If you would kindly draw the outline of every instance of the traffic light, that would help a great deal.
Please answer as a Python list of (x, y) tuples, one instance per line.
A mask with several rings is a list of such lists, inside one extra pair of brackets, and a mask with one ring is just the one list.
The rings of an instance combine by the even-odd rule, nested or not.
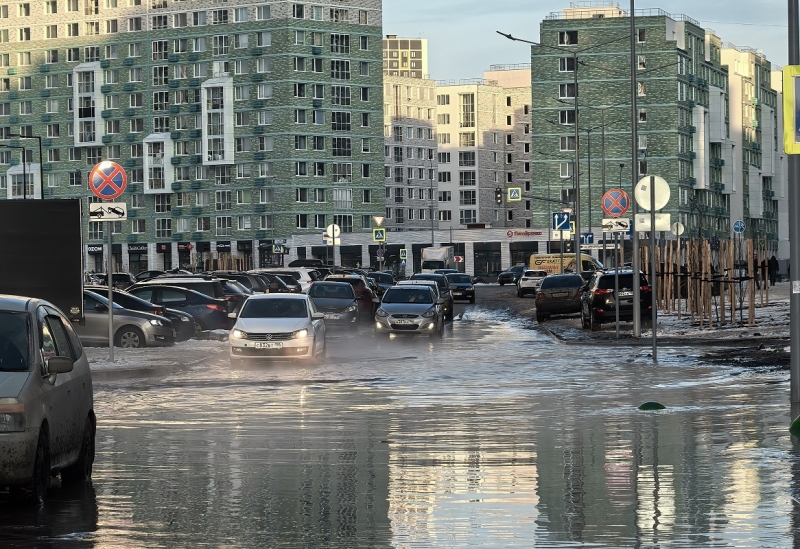
[(503, 201), (503, 194), (502, 189), (498, 187), (495, 191), (495, 200), (498, 205), (501, 205)]

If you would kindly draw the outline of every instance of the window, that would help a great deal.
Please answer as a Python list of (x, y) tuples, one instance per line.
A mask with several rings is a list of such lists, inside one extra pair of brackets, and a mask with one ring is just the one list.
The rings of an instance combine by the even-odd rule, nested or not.
[(256, 16), (257, 20), (267, 20), (271, 18), (270, 6), (258, 6), (257, 10), (257, 14)]
[(227, 35), (217, 35), (212, 37), (212, 55), (217, 56), (227, 55), (229, 52), (229, 43)]
[(347, 137), (334, 137), (332, 140), (333, 156), (343, 156), (347, 157), (352, 156), (351, 142), (351, 138)]
[(348, 86), (339, 86), (335, 85), (331, 87), (331, 104), (339, 106), (351, 106), (350, 87)]
[[(352, 189), (333, 188), (333, 200), (334, 208), (339, 210), (346, 209), (352, 209)], [(348, 232), (343, 229), (342, 232)]]
[(349, 13), (347, 9), (331, 8), (329, 12), (330, 21), (335, 22), (349, 22)]
[(476, 143), (475, 140), (475, 132), (465, 132), (459, 134), (459, 147), (474, 147)]
[(647, 161), (645, 160), (640, 160), (639, 163), (639, 175), (645, 175), (648, 173), (647, 170)]
[[(459, 152), (459, 166), (475, 166), (475, 151), (469, 152)], [(448, 154), (448, 158), (450, 153), (445, 153)]]
[(172, 218), (155, 218), (156, 228), (156, 238), (171, 238), (172, 232)]
[(31, 90), (32, 88), (32, 78), (29, 76), (25, 76), (27, 77), (23, 77), (19, 78), (19, 89), (22, 90)]
[(575, 151), (575, 136), (561, 136), (560, 139), (560, 151)]
[(211, 227), (211, 218), (206, 216), (202, 217), (197, 217), (197, 232), (205, 232), (210, 231)]
[(639, 81), (641, 82), (637, 82), (637, 95), (640, 96), (645, 96), (646, 94), (646, 84), (647, 83)]
[(359, 65), (359, 72), (360, 76), (369, 76), (370, 72), (369, 67), (370, 66), (369, 62), (361, 61)]
[(460, 171), (459, 174), (459, 186), (476, 186), (476, 171)]
[(182, 28), (188, 26), (188, 20), (187, 13), (178, 13), (173, 15), (173, 28)]
[(304, 11), (305, 6), (301, 4), (292, 4), (292, 17), (298, 19), (305, 19), (305, 9)]
[(31, 65), (31, 52), (21, 52), (19, 53), (18, 54), (18, 65), (23, 66), (27, 66)]
[(476, 197), (477, 191), (459, 191), (459, 205), (476, 205)]
[(198, 11), (192, 13), (193, 26), (202, 26), (207, 24), (206, 11)]
[(638, 113), (638, 118), (640, 123), (643, 123), (647, 121), (647, 112), (646, 108), (639, 108)]
[(646, 56), (644, 55), (638, 55), (637, 57), (638, 65), (638, 69), (645, 69), (646, 67)]
[(563, 125), (575, 125), (575, 114), (576, 114), (574, 110), (563, 110), (559, 112), (559, 123)]
[(461, 215), (459, 220), (460, 224), (469, 224), (476, 223), (477, 219), (476, 210), (468, 210), (460, 210), (459, 214)]
[(559, 84), (559, 98), (575, 98), (576, 94), (576, 84), (572, 83), (573, 84)]
[(640, 44), (641, 43), (645, 42), (646, 34), (646, 29), (637, 29), (637, 40)]
[(228, 24), (228, 9), (222, 9), (220, 10), (214, 10), (211, 12), (212, 18), (212, 25), (223, 24)]
[(341, 80), (350, 80), (350, 60), (330, 60), (331, 72), (331, 78)]
[(573, 173), (573, 164), (570, 162), (561, 162), (559, 166), (560, 168), (560, 178), (567, 178), (572, 177)]
[(558, 35), (558, 41), (559, 45), (573, 45), (578, 44), (578, 31), (560, 31)]
[(351, 112), (335, 111), (331, 111), (331, 125), (333, 131), (351, 131)]
[(238, 8), (234, 9), (234, 22), (248, 22), (248, 11), (246, 7), (242, 8)]
[(152, 16), (152, 24), (151, 28), (154, 30), (167, 29), (168, 27), (168, 17), (169, 16), (165, 15)]
[(571, 57), (569, 58), (559, 58), (559, 72), (575, 72), (575, 59)]
[(216, 218), (216, 236), (230, 236), (232, 227), (232, 217), (228, 216), (221, 216)]
[(154, 196), (154, 205), (156, 213), (163, 213), (170, 212), (172, 208), (171, 201), (171, 195), (167, 194), (158, 194)]
[(260, 47), (266, 47), (271, 46), (271, 31), (261, 31), (256, 34), (257, 38), (256, 45)]
[(346, 34), (333, 34), (333, 32), (330, 36), (330, 47), (332, 53), (345, 54), (350, 54), (350, 36)]

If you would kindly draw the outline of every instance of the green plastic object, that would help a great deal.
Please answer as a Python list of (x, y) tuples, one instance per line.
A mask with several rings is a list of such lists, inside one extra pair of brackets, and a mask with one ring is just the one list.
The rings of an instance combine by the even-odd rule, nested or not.
[(657, 402), (650, 401), (644, 403), (639, 406), (639, 410), (660, 410), (665, 409), (665, 406)]
[(789, 429), (790, 433), (798, 437), (800, 437), (800, 417), (797, 417), (791, 424)]

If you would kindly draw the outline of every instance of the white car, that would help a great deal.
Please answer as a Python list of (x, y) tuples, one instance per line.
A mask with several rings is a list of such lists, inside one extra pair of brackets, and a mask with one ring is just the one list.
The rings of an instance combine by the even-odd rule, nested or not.
[(28, 502), (37, 504), (43, 501), (52, 476), (61, 473), (62, 484), (88, 482), (91, 478), (95, 452), (95, 438), (96, 420), (93, 408), (92, 378), (87, 358), (79, 340), (67, 318), (50, 302), (24, 297), (2, 295), (0, 299), (0, 487), (10, 487), (12, 496), (23, 496)]
[(235, 365), (244, 360), (271, 359), (282, 359), (314, 361), (319, 357), (324, 357), (326, 350), (326, 331), (323, 313), (318, 311), (313, 301), (305, 294), (291, 294), (282, 293), (253, 295), (247, 299), (238, 314), (230, 312), (229, 317), (237, 319), (229, 335), (231, 365)]
[(524, 297), (529, 294), (536, 295), (543, 279), (548, 275), (547, 271), (541, 270), (525, 270), (517, 282), (517, 297)]

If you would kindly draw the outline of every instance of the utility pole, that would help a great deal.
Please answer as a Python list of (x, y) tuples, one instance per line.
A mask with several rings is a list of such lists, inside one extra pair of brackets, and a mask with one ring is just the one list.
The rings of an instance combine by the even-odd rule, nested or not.
[[(793, 154), (788, 154), (788, 193), (789, 205), (788, 212), (789, 224), (790, 266), (790, 282), (791, 286), (790, 299), (790, 383), (791, 416), (794, 421), (800, 416), (800, 325), (800, 295), (797, 288), (800, 283), (800, 190), (798, 186), (800, 182), (800, 156)], [(788, 59), (789, 65), (800, 65), (800, 31), (798, 19), (798, 0), (788, 0)], [(789, 85), (795, 85), (784, 82), (784, 89)]]
[[(637, 37), (635, 21), (635, 0), (630, 0), (630, 59), (631, 81), (631, 143), (632, 153), (631, 176), (631, 196), (634, 196), (638, 173), (638, 154), (637, 131), (638, 116), (637, 107), (637, 87), (636, 72), (637, 68), (636, 49), (636, 41)], [(640, 284), (634, 282), (633, 287), (633, 336), (638, 339), (641, 335), (641, 317)], [(634, 225), (632, 233), (632, 268), (634, 280), (640, 275), (638, 233)], [(637, 202), (632, 200), (632, 216), (635, 221), (638, 210)]]

